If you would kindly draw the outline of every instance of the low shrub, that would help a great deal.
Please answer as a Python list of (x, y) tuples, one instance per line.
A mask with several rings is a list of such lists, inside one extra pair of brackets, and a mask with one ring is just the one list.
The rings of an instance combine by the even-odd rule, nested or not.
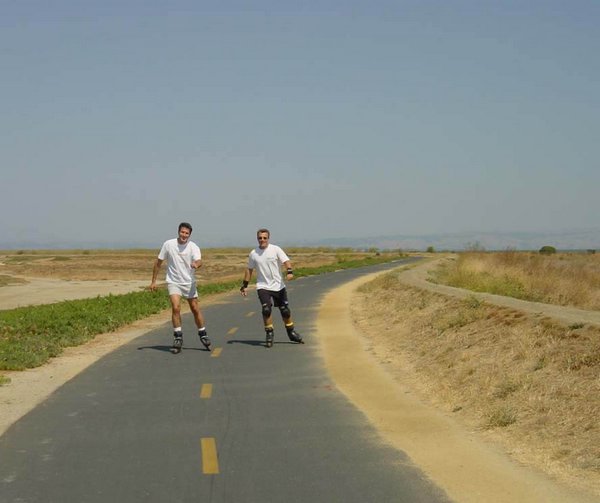
[(540, 247), (539, 253), (542, 254), (546, 255), (555, 254), (556, 252), (556, 248), (552, 246), (547, 245)]

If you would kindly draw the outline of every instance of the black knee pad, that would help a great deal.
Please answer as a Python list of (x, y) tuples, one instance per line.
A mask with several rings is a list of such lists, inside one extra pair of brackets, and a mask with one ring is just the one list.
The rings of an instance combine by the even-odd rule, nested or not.
[(262, 307), (262, 312), (263, 316), (267, 317), (271, 316), (272, 309), (271, 305), (267, 304), (263, 304)]
[(286, 304), (284, 305), (279, 307), (281, 315), (285, 318), (289, 318), (291, 316), (291, 312), (288, 305)]

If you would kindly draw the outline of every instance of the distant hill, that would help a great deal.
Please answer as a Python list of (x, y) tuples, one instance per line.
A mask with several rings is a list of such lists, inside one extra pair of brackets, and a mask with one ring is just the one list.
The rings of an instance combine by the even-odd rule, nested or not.
[(473, 248), (482, 248), (486, 250), (503, 250), (507, 249), (526, 250), (537, 250), (545, 245), (553, 246), (559, 250), (580, 250), (595, 249), (600, 251), (600, 228), (583, 230), (559, 232), (541, 232), (537, 233), (517, 232), (472, 232), (441, 234), (417, 235), (394, 235), (354, 238), (341, 238), (323, 239), (313, 243), (303, 243), (309, 246), (325, 246), (338, 247), (392, 249), (413, 250), (425, 250), (431, 246), (437, 251), (446, 250), (460, 251)]
[[(284, 240), (275, 242), (284, 246), (331, 247), (343, 247), (363, 249), (375, 248), (380, 249), (425, 251), (428, 247), (432, 247), (437, 251), (461, 251), (474, 248), (484, 249), (489, 251), (510, 249), (523, 250), (538, 250), (545, 245), (553, 246), (558, 250), (583, 250), (594, 249), (600, 251), (600, 228), (582, 230), (555, 232), (473, 232), (413, 235), (394, 235), (330, 238), (314, 240)], [(17, 243), (0, 240), (0, 250), (57, 249), (128, 249), (133, 248), (158, 249), (159, 244), (146, 242), (74, 242), (67, 243), (30, 241)], [(227, 247), (248, 247), (254, 245), (247, 242), (237, 243), (232, 240), (227, 242), (201, 242), (201, 248)]]

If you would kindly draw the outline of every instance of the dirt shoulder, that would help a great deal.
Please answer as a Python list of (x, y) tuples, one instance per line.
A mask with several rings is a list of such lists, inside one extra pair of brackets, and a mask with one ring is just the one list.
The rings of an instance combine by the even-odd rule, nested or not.
[(86, 298), (93, 298), (99, 296), (123, 294), (144, 289), (149, 286), (149, 280), (67, 280), (44, 278), (27, 278), (25, 283), (8, 285), (0, 288), (0, 310), (11, 309), (33, 305), (46, 304)]
[(318, 335), (329, 372), (340, 389), (358, 408), (362, 410), (389, 443), (405, 452), (431, 479), (445, 489), (454, 501), (478, 503), (482, 501), (512, 503), (517, 501), (538, 502), (597, 502), (598, 498), (556, 482), (535, 469), (518, 465), (492, 443), (486, 441), (475, 432), (465, 429), (448, 414), (435, 408), (424, 401), (410, 388), (411, 379), (403, 380), (401, 376), (393, 375), (368, 350), (363, 337), (352, 321), (351, 305), (353, 294), (357, 288), (375, 278), (377, 274), (361, 278), (331, 292), (324, 298), (317, 323)]

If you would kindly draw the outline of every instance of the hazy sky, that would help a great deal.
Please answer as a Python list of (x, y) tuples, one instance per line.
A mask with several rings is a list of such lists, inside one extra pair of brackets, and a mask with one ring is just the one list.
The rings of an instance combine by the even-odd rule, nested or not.
[(541, 231), (598, 227), (600, 176), (600, 1), (305, 0), (239, 1), (219, 0), (0, 0), (0, 243), (123, 244), (158, 245), (176, 234), (177, 223), (185, 219), (194, 225), (193, 237), (202, 247), (223, 244), (253, 245), (255, 229), (264, 225), (272, 229), (273, 241), (281, 243), (336, 237), (476, 231)]

